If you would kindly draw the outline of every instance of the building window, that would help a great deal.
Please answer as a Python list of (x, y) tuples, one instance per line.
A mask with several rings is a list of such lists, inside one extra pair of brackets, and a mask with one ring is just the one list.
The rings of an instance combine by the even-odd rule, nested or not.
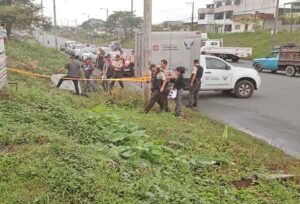
[(240, 5), (241, 3), (241, 1), (239, 0), (235, 0), (234, 3), (234, 5)]
[(232, 25), (225, 25), (224, 30), (224, 32), (231, 32), (232, 30)]
[(216, 8), (218, 8), (222, 6), (222, 2), (217, 2), (216, 4)]
[(232, 5), (232, 1), (230, 0), (226, 0), (225, 5), (227, 6), (228, 5)]
[(216, 20), (220, 20), (224, 19), (224, 12), (220, 13), (215, 13), (214, 16), (215, 21)]
[(205, 14), (199, 14), (199, 18), (197, 19), (201, 20), (204, 20), (205, 18)]
[(235, 25), (235, 30), (240, 30), (241, 27), (239, 23), (238, 25)]
[(226, 12), (226, 19), (231, 19), (233, 16), (233, 11), (230, 11)]

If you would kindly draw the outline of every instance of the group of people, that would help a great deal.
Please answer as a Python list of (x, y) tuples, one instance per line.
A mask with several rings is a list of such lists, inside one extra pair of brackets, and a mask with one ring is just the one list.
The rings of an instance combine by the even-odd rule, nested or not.
[[(184, 76), (186, 68), (184, 67), (177, 67), (174, 72), (169, 69), (167, 60), (162, 60), (159, 68), (154, 64), (150, 65), (151, 75), (151, 87), (152, 95), (150, 100), (144, 111), (148, 113), (156, 103), (158, 103), (162, 112), (171, 112), (168, 103), (169, 97), (168, 97), (171, 90), (175, 91), (176, 95), (174, 98), (176, 104), (175, 111), (175, 117), (181, 117), (182, 107), (181, 108), (182, 101), (182, 97), (183, 91), (186, 86), (185, 79), (184, 81)], [(190, 92), (189, 97), (189, 101), (187, 107), (191, 108), (192, 107), (198, 107), (199, 94), (201, 86), (201, 81), (203, 74), (203, 67), (201, 67), (198, 59), (194, 60), (194, 65), (191, 76), (189, 82), (189, 87)]]
[[(122, 51), (114, 60), (102, 50), (100, 50), (97, 59), (96, 67), (89, 58), (81, 65), (76, 61), (74, 56), (71, 56), (71, 60), (65, 67), (68, 71), (67, 75), (59, 80), (57, 87), (59, 88), (65, 80), (72, 80), (74, 84), (77, 96), (80, 94), (78, 81), (80, 77), (81, 69), (83, 70), (85, 79), (83, 87), (82, 95), (86, 96), (90, 88), (96, 93), (96, 86), (92, 78), (95, 69), (98, 69), (103, 80), (102, 85), (104, 90), (109, 93), (112, 89), (116, 81), (110, 81), (105, 79), (121, 79), (124, 75), (124, 69), (128, 67), (133, 69), (134, 65), (134, 50), (129, 57), (126, 57)], [(167, 60), (161, 60), (160, 67), (158, 67), (154, 64), (150, 64), (151, 78), (151, 88), (152, 94), (149, 102), (145, 109), (145, 113), (149, 113), (155, 104), (158, 103), (162, 112), (170, 112), (169, 103), (169, 97), (171, 90), (177, 95), (173, 96), (176, 103), (175, 112), (175, 117), (180, 117), (182, 110), (181, 103), (182, 105), (182, 97), (183, 91), (186, 87), (184, 76), (186, 69), (185, 67), (177, 67), (174, 72), (169, 68)], [(189, 90), (190, 90), (188, 107), (190, 108), (198, 106), (199, 94), (201, 86), (201, 81), (203, 74), (203, 70), (198, 59), (195, 59), (188, 85)], [(121, 87), (124, 88), (124, 85), (122, 81), (118, 81)], [(59, 72), (63, 70), (62, 68)]]
[[(61, 72), (66, 68), (68, 72), (67, 75), (60, 79), (57, 85), (58, 89), (65, 80), (72, 80), (74, 84), (76, 93), (78, 95), (80, 95), (78, 78), (79, 80), (81, 73), (81, 69), (84, 73), (85, 81), (84, 80), (82, 95), (87, 96), (87, 94), (90, 89), (94, 92), (96, 92), (96, 87), (95, 80), (92, 79), (93, 75), (99, 78), (101, 77), (103, 79), (102, 86), (104, 90), (108, 93), (114, 88), (115, 81), (110, 82), (105, 79), (119, 79), (125, 76), (127, 77), (126, 72), (130, 72), (133, 73), (134, 66), (134, 49), (131, 53), (131, 55), (127, 56), (120, 49), (120, 54), (116, 55), (115, 59), (112, 59), (110, 54), (105, 53), (100, 47), (99, 52), (95, 65), (90, 58), (87, 58), (82, 65), (76, 60), (74, 55), (70, 57), (70, 62), (64, 66), (65, 68), (58, 70), (57, 74)], [(118, 81), (121, 88), (124, 88), (124, 85), (122, 81)]]

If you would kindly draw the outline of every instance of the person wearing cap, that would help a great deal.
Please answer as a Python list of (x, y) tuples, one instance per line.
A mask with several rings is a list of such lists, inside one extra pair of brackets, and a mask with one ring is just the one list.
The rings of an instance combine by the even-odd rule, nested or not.
[(80, 78), (80, 64), (76, 61), (75, 60), (75, 56), (71, 56), (70, 58), (70, 62), (64, 66), (66, 67), (61, 69), (56, 73), (59, 73), (63, 71), (65, 69), (69, 70), (68, 71), (67, 75), (61, 78), (58, 83), (57, 86), (57, 88), (61, 88), (60, 87), (65, 80), (72, 80), (74, 84), (76, 92), (76, 95), (80, 95), (79, 86), (79, 82), (80, 81), (76, 80)]
[(112, 78), (113, 74), (113, 67), (111, 62), (110, 55), (106, 55), (104, 58), (103, 74), (102, 77), (103, 81), (102, 84), (103, 88), (107, 94), (108, 92), (109, 94), (110, 90), (109, 82), (106, 80)]
[(158, 67), (154, 64), (152, 64), (151, 66), (150, 64), (151, 76), (151, 89), (152, 93), (151, 98), (147, 106), (144, 111), (145, 113), (149, 113), (149, 112), (153, 107), (157, 102), (161, 107), (161, 97), (163, 92), (164, 92), (166, 84), (167, 84), (167, 80), (164, 74), (160, 68), (156, 68)]
[(93, 81), (90, 80), (92, 75), (93, 75), (94, 69), (94, 65), (89, 57), (81, 66), (82, 70), (83, 68), (85, 79), (87, 79), (87, 81), (84, 81), (83, 91), (82, 95), (87, 96), (87, 93), (90, 87), (92, 88), (94, 93), (96, 92), (96, 87)]
[[(121, 55), (117, 55), (115, 60), (112, 62), (113, 68), (113, 77), (111, 78), (116, 79), (124, 78), (123, 77), (123, 69), (124, 65), (123, 61), (120, 56)], [(115, 81), (112, 81), (110, 85), (111, 90), (112, 89), (115, 83)], [(122, 89), (123, 87), (124, 89), (124, 85), (122, 81), (118, 81)]]

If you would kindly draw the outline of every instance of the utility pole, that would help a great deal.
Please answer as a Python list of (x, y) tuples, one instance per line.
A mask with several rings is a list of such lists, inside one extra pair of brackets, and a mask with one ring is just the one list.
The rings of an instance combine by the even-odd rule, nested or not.
[[(152, 0), (144, 0), (144, 30), (144, 46), (143, 63), (144, 61), (143, 70), (143, 74), (144, 74), (148, 73), (149, 63), (149, 62), (151, 55), (151, 42), (152, 22)], [(150, 87), (149, 83), (146, 83), (144, 86), (144, 100), (147, 104), (150, 98)]]
[(53, 0), (54, 15), (54, 25), (55, 39), (55, 48), (58, 49), (58, 45), (57, 32), (57, 26), (56, 11), (56, 0)]
[(133, 19), (134, 13), (133, 8), (134, 10), (134, 4), (133, 0), (131, 0), (131, 19), (132, 17), (131, 22), (131, 35), (133, 38)]
[[(43, 9), (44, 11), (43, 4), (43, 0), (41, 0), (41, 10), (42, 20), (44, 20), (44, 12)], [(42, 35), (43, 44), (45, 44), (45, 35), (44, 28), (42, 28), (43, 30), (41, 31), (43, 31), (42, 33), (43, 37)]]
[(278, 25), (279, 17), (279, 0), (276, 0), (276, 8), (274, 20), (274, 26), (272, 36), (272, 49), (274, 50), (276, 42), (277, 34)]
[(187, 2), (185, 3), (190, 5), (191, 3), (192, 7), (192, 15), (191, 20), (192, 26), (191, 24), (191, 29), (194, 30), (194, 14), (195, 6), (195, 2)]
[(192, 5), (192, 32), (194, 29), (194, 12), (195, 2), (193, 2)]
[(100, 10), (106, 10), (106, 11), (107, 16), (106, 14), (108, 20), (109, 16), (109, 12), (108, 8), (100, 8)]

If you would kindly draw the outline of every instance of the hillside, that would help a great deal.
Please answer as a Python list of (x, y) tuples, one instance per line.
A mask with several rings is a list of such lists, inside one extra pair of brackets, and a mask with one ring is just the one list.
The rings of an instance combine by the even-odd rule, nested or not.
[[(55, 89), (47, 80), (28, 78), (20, 75), (10, 74), (10, 80), (19, 82), (19, 90), (15, 91), (13, 86), (7, 88), (0, 96), (0, 204), (24, 203), (194, 203), (300, 203), (300, 178), (286, 179), (266, 179), (269, 175), (285, 173), (300, 175), (300, 162), (277, 149), (232, 128), (207, 118), (198, 113), (184, 109), (184, 116), (180, 121), (172, 115), (156, 113), (158, 109), (148, 115), (142, 113), (143, 107), (139, 93), (122, 90), (116, 90), (111, 97), (100, 92), (88, 98), (78, 97), (68, 92)], [(55, 50), (43, 48), (34, 41), (27, 42), (10, 42), (8, 49), (10, 66), (21, 66), (19, 60), (26, 64), (36, 59), (39, 66), (45, 66), (50, 69), (35, 70), (35, 72), (49, 73), (64, 65), (66, 57)], [(255, 181), (254, 174), (264, 175)]]
[[(239, 33), (219, 34), (220, 33), (213, 34), (209, 34), (209, 38), (214, 39), (219, 39), (223, 38), (224, 42), (224, 46), (243, 47), (252, 47), (253, 49), (253, 54), (252, 58), (258, 58), (267, 56), (271, 53), (272, 47), (272, 38), (271, 33), (263, 32), (256, 32), (254, 33), (251, 32), (247, 33)], [(300, 32), (279, 32), (277, 36), (276, 46), (277, 45), (283, 45), (288, 43), (292, 43), (299, 44), (300, 46)]]

